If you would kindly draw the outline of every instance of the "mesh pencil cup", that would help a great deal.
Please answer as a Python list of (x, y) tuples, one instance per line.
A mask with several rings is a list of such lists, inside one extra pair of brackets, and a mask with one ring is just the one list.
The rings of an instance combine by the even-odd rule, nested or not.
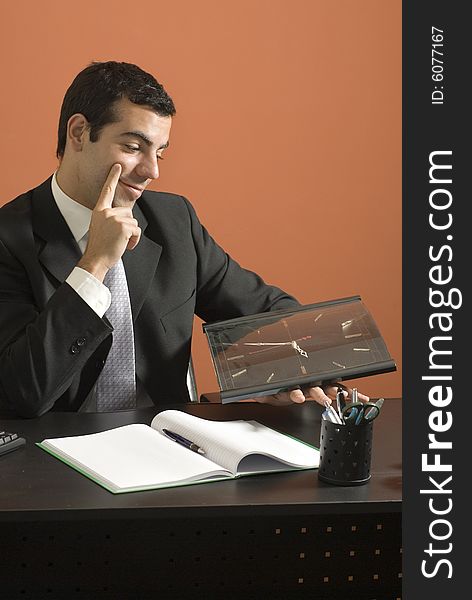
[(371, 478), (370, 468), (371, 463), (373, 428), (373, 421), (365, 422), (359, 425), (342, 425), (334, 423), (326, 419), (322, 419), (320, 437), (320, 462), (318, 472), (318, 478), (327, 483), (343, 486), (352, 486), (366, 484)]

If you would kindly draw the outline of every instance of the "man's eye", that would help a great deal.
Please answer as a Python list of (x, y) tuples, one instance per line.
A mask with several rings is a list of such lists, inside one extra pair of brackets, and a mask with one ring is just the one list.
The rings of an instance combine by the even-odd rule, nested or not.
[(140, 150), (139, 146), (135, 146), (126, 144), (125, 146), (127, 150), (131, 152), (136, 152)]

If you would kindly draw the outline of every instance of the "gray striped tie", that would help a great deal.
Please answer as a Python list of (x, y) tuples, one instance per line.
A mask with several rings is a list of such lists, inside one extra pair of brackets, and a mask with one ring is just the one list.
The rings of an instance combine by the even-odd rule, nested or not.
[(105, 314), (113, 327), (113, 341), (105, 364), (97, 383), (97, 411), (102, 412), (124, 409), (131, 409), (136, 407), (135, 358), (133, 326), (131, 308), (125, 271), (121, 259), (105, 276), (104, 283), (109, 289), (111, 294), (111, 305)]

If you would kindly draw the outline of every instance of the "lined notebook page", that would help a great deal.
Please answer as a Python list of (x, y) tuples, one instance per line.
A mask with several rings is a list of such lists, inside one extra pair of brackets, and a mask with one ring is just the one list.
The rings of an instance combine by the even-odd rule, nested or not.
[(203, 448), (206, 453), (206, 457), (235, 474), (240, 460), (249, 453), (262, 453), (282, 461), (287, 465), (299, 467), (317, 467), (319, 463), (319, 451), (287, 436), (271, 429), (255, 421), (212, 421), (204, 419), (176, 410), (166, 410), (155, 416), (150, 426), (160, 431), (165, 428), (175, 432), (191, 440)]
[(83, 467), (93, 476), (120, 488), (151, 486), (188, 480), (200, 479), (202, 474), (212, 473), (224, 475), (220, 466), (202, 456), (183, 447), (143, 424), (133, 424), (98, 433), (86, 435), (45, 440), (42, 445), (57, 453), (65, 460), (73, 459), (73, 463), (79, 467)]

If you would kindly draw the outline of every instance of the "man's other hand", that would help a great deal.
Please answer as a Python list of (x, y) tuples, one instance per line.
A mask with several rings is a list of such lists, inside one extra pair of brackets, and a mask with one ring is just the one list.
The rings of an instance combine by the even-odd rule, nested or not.
[[(330, 404), (335, 400), (338, 389), (342, 389), (347, 402), (352, 401), (352, 389), (338, 383), (321, 386), (310, 386), (302, 389), (298, 388), (290, 391), (284, 392), (269, 396), (264, 396), (253, 399), (257, 402), (277, 406), (284, 406), (294, 404), (301, 404), (307, 401), (314, 401), (323, 406), (328, 402)], [(358, 393), (358, 401), (365, 402), (369, 402), (369, 397), (359, 392)]]

